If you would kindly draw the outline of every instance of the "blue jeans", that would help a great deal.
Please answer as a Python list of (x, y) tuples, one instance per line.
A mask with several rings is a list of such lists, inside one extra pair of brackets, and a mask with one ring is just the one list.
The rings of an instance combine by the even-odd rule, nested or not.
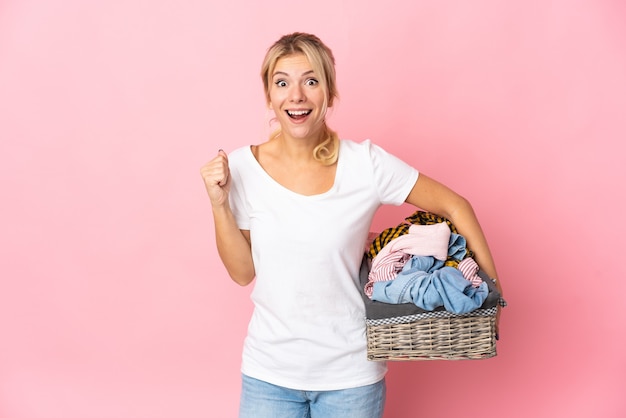
[(384, 407), (386, 391), (385, 379), (370, 385), (350, 389), (322, 391), (306, 391), (290, 389), (275, 385), (243, 375), (242, 380), (242, 390), (240, 404), (239, 418), (382, 418)]

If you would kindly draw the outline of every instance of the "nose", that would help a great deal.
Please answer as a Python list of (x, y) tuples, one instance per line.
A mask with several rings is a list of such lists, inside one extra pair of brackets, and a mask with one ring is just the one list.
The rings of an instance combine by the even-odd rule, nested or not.
[(290, 90), (290, 97), (289, 95), (290, 102), (297, 103), (301, 103), (305, 101), (306, 100), (306, 96), (303, 89), (300, 85), (297, 84), (292, 86)]

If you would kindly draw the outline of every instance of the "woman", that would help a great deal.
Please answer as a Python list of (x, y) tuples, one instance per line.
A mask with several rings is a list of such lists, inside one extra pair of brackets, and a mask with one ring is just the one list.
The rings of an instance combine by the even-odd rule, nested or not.
[(252, 298), (255, 307), (244, 345), (242, 368), (243, 382), (239, 417), (345, 417), (371, 418), (383, 416), (386, 364), (366, 360), (365, 313), (358, 282), (359, 268), (372, 219), (380, 205), (408, 203), (450, 219), (474, 251), (476, 261), (487, 274), (496, 279), (496, 270), (486, 240), (470, 205), (464, 198), (368, 141), (358, 143), (339, 139), (326, 123), (325, 116), (337, 96), (333, 53), (315, 35), (294, 33), (282, 37), (268, 50), (262, 66), (262, 77), (268, 106), (275, 113), (279, 128), (267, 142), (235, 150), (228, 157), (222, 149), (201, 171), (212, 206), (218, 252), (231, 278), (240, 285), (248, 285), (256, 277)]

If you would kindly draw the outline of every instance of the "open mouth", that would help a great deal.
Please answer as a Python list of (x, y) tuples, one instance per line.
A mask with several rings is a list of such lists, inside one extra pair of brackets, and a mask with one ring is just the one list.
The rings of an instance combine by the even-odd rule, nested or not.
[(296, 119), (294, 120), (302, 119), (311, 114), (312, 110), (287, 110), (286, 112), (291, 119)]

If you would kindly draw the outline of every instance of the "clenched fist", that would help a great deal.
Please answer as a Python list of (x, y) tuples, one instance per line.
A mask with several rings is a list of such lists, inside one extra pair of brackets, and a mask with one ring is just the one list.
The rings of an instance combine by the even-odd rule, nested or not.
[(226, 153), (220, 149), (217, 156), (203, 166), (200, 171), (208, 194), (212, 205), (215, 207), (224, 205), (228, 200), (228, 195), (230, 188), (230, 175), (228, 163), (228, 157)]

